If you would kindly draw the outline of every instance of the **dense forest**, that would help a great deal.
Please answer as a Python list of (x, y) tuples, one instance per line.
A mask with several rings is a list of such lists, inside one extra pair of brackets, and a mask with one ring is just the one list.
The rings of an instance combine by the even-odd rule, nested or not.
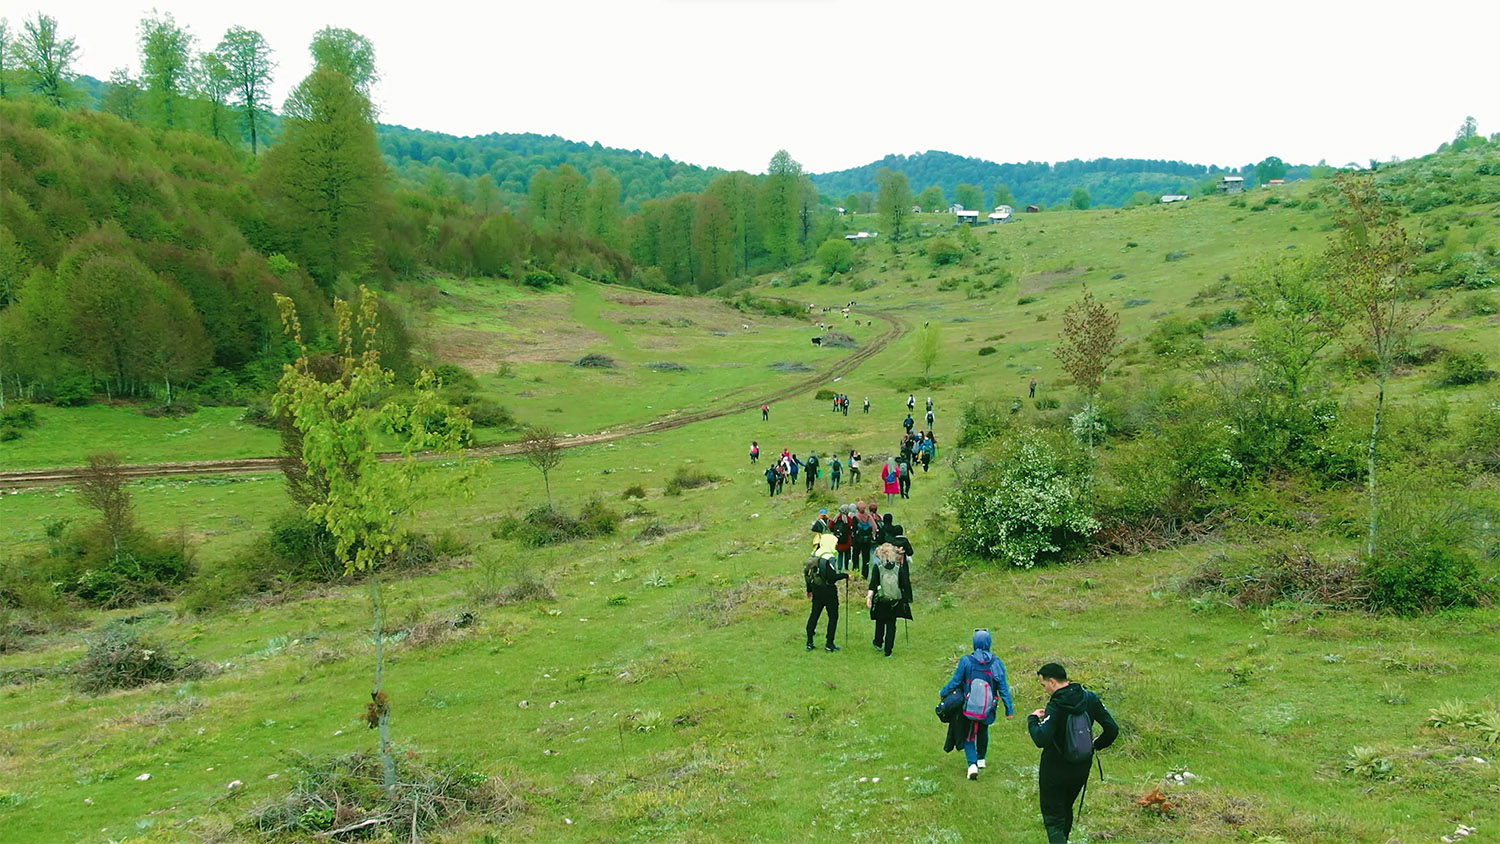
[[(1045, 207), (1071, 204), (1079, 187), (1087, 190), (1092, 206), (1118, 207), (1140, 201), (1142, 193), (1153, 201), (1163, 194), (1199, 194), (1207, 192), (1222, 175), (1244, 175), (1251, 184), (1267, 178), (1304, 179), (1332, 169), (1286, 164), (1273, 157), (1238, 168), (1220, 168), (1177, 161), (1105, 158), (1085, 161), (1075, 159), (1056, 163), (1034, 162), (1005, 164), (938, 151), (910, 155), (891, 155), (861, 167), (811, 176), (820, 193), (838, 197), (870, 195), (877, 189), (877, 174), (883, 169), (904, 173), (915, 190), (939, 188), (942, 203), (958, 201), (959, 186), (975, 186), (985, 191), (985, 205), (965, 205), (973, 209), (1001, 204), (1034, 204)], [(921, 203), (926, 211), (938, 206)]]

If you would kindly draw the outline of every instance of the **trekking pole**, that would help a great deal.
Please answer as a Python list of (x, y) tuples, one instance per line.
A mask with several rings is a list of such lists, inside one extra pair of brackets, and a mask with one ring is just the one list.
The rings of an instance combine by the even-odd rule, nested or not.
[(849, 614), (850, 584), (851, 578), (845, 577), (845, 587), (844, 628), (844, 644), (847, 649), (848, 643), (848, 632), (851, 621)]

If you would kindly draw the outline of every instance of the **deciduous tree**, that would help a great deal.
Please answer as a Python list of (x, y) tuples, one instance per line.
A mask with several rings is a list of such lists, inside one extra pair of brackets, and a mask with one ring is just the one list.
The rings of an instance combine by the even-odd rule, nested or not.
[(1007, 205), (1015, 206), (1016, 200), (1007, 184), (998, 183), (991, 188), (992, 206)]
[(193, 37), (186, 29), (177, 25), (171, 13), (145, 18), (140, 23), (138, 37), (141, 67), (141, 80), (149, 96), (151, 110), (155, 112), (161, 126), (174, 129), (178, 121), (179, 101), (185, 92), (192, 67)]
[(617, 250), (622, 244), (622, 223), (620, 201), (621, 186), (619, 180), (607, 169), (600, 167), (592, 171), (588, 193), (584, 224), (585, 234)]
[(199, 55), (195, 75), (196, 87), (206, 102), (208, 127), (211, 136), (218, 140), (228, 141), (229, 137), (229, 126), (227, 105), (233, 90), (228, 68), (217, 54), (212, 52), (206, 52)]
[(367, 99), (371, 99), (371, 89), (379, 80), (373, 44), (368, 38), (351, 30), (329, 26), (317, 32), (310, 45), (310, 51), (316, 67), (332, 69), (344, 75), (359, 93)]
[(520, 454), (525, 461), (542, 474), (549, 510), (553, 509), (553, 503), (550, 491), (550, 472), (562, 462), (564, 455), (562, 440), (556, 432), (544, 426), (528, 426), (523, 433), (520, 445)]
[(940, 354), (940, 328), (930, 324), (923, 327), (917, 337), (916, 355), (918, 362), (922, 369), (922, 380), (925, 385), (930, 385), (932, 381), (932, 371), (936, 365)]
[(1095, 425), (1095, 399), (1107, 368), (1117, 353), (1119, 316), (1094, 299), (1085, 285), (1082, 297), (1067, 307), (1063, 313), (1063, 331), (1055, 354), (1066, 372), (1073, 378), (1074, 382), (1087, 395), (1086, 422), (1089, 449), (1092, 455)]
[(139, 82), (131, 77), (127, 69), (119, 68), (112, 71), (100, 101), (100, 109), (126, 120), (134, 121), (139, 119), (139, 103), (142, 91)]
[(915, 204), (925, 211), (931, 212), (946, 209), (946, 203), (943, 189), (937, 185), (931, 185), (923, 190), (917, 197)]
[(39, 12), (35, 17), (24, 22), (12, 51), (25, 74), (32, 90), (57, 107), (64, 107), (71, 95), (72, 66), (78, 52), (75, 39), (60, 36), (56, 19)]
[(1367, 449), (1367, 482), (1369, 501), (1367, 552), (1373, 555), (1377, 538), (1379, 506), (1376, 459), (1386, 399), (1386, 387), (1399, 355), (1407, 349), (1414, 331), (1437, 309), (1437, 300), (1419, 301), (1409, 273), (1415, 249), (1395, 210), (1381, 201), (1371, 177), (1344, 173), (1336, 181), (1344, 204), (1335, 213), (1336, 231), (1325, 254), (1334, 285), (1336, 300), (1359, 331), (1359, 350), (1368, 354), (1374, 364), (1371, 376), (1376, 386), (1376, 402)]
[(767, 175), (761, 185), (759, 204), (765, 248), (776, 266), (787, 266), (798, 258), (798, 215), (801, 186), (802, 168), (785, 150), (779, 150), (770, 161)]
[(955, 201), (969, 210), (982, 210), (985, 206), (983, 189), (978, 186), (970, 184), (959, 184), (955, 190)]
[(257, 154), (260, 132), (266, 115), (269, 111), (269, 89), (275, 64), (271, 57), (271, 50), (260, 33), (240, 26), (234, 26), (228, 30), (215, 51), (224, 63), (233, 92), (233, 100), (241, 110), (242, 123), (251, 143), (252, 154)]
[[(439, 400), (437, 379), (429, 372), (422, 372), (408, 401), (386, 399), (394, 376), (379, 363), (377, 304), (374, 294), (362, 286), (357, 310), (344, 300), (334, 300), (335, 353), (313, 356), (305, 343), (295, 307), (290, 299), (276, 295), (286, 332), (298, 351), (297, 359), (285, 367), (271, 406), (276, 413), (287, 417), (300, 435), (300, 459), (307, 472), (318, 479), (324, 494), (306, 505), (308, 516), (328, 530), (347, 573), (362, 573), (367, 577), (375, 648), (374, 680), (365, 718), (378, 731), (385, 788), (395, 787), (396, 777), (390, 734), (390, 699), (384, 689), (383, 605), (380, 594), (380, 568), (409, 543), (410, 529), (407, 521), (421, 500), (423, 487), (417, 483), (424, 464), (414, 459), (420, 450), (458, 454), (472, 433), (468, 417)], [(400, 460), (382, 460), (377, 445), (393, 436), (401, 454)], [(460, 487), (467, 476), (459, 474)]]
[(1086, 210), (1091, 207), (1091, 198), (1088, 190), (1082, 186), (1074, 189), (1070, 200), (1071, 207), (1075, 210)]
[(911, 190), (905, 173), (881, 168), (876, 177), (878, 190), (876, 204), (878, 213), (889, 238), (893, 241), (898, 241), (905, 237), (907, 225), (913, 203)]

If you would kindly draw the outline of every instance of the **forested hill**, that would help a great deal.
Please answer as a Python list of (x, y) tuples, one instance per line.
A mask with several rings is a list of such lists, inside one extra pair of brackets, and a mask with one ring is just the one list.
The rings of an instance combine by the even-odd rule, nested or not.
[[(435, 174), (446, 176), (447, 188), (458, 192), (491, 190), (479, 185), (480, 178), (488, 175), (503, 207), (516, 207), (523, 203), (532, 177), (539, 171), (567, 164), (587, 175), (596, 168), (603, 168), (615, 175), (621, 186), (621, 200), (626, 212), (634, 211), (647, 200), (703, 191), (712, 178), (724, 170), (687, 164), (639, 150), (625, 150), (565, 139), (554, 135), (495, 133), (481, 136), (465, 137), (392, 125), (378, 125), (377, 132), (383, 154), (397, 175), (412, 186), (430, 187), (444, 184)], [(473, 195), (459, 197), (468, 200), (479, 198)]]
[[(1069, 203), (1078, 187), (1086, 189), (1093, 206), (1123, 206), (1140, 192), (1155, 196), (1171, 193), (1201, 193), (1206, 182), (1228, 174), (1240, 174), (1253, 181), (1257, 173), (1255, 164), (1239, 168), (1223, 168), (1176, 161), (1104, 158), (1086, 161), (1076, 159), (1057, 163), (1035, 162), (1005, 164), (938, 151), (930, 151), (914, 155), (890, 155), (864, 166), (810, 176), (814, 184), (823, 195), (838, 197), (876, 191), (876, 175), (882, 168), (905, 173), (914, 192), (933, 186), (941, 188), (947, 201), (952, 201), (960, 184), (980, 186), (992, 200), (996, 185), (1004, 185), (1017, 203), (1047, 206)], [(1284, 178), (1306, 178), (1312, 168), (1301, 165), (1285, 167)], [(1265, 163), (1281, 166), (1279, 159), (1267, 159)]]

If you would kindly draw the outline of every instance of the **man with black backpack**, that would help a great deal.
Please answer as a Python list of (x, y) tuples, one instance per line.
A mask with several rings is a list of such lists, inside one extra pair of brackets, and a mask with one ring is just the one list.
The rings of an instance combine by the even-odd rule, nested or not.
[(836, 571), (832, 565), (837, 557), (835, 548), (836, 540), (832, 534), (824, 534), (817, 539), (818, 544), (804, 566), (804, 576), (807, 595), (811, 602), (811, 609), (806, 628), (806, 651), (814, 650), (814, 637), (818, 620), (823, 611), (827, 610), (828, 622), (825, 640), (825, 651), (832, 653), (841, 650), (835, 643), (835, 638), (839, 615), (837, 582), (849, 579), (849, 573)]
[(806, 490), (811, 491), (814, 487), (818, 474), (820, 462), (815, 452), (810, 454), (804, 464), (804, 471), (806, 479)]
[[(1073, 803), (1085, 789), (1094, 752), (1110, 746), (1119, 734), (1118, 726), (1097, 695), (1068, 680), (1065, 668), (1058, 663), (1046, 663), (1037, 672), (1043, 688), (1050, 696), (1045, 709), (1036, 709), (1028, 718), (1028, 730), (1035, 745), (1042, 749), (1038, 778), (1040, 809), (1049, 844), (1066, 844), (1073, 824)], [(1096, 721), (1101, 727), (1101, 733), (1095, 738), (1092, 728)]]

